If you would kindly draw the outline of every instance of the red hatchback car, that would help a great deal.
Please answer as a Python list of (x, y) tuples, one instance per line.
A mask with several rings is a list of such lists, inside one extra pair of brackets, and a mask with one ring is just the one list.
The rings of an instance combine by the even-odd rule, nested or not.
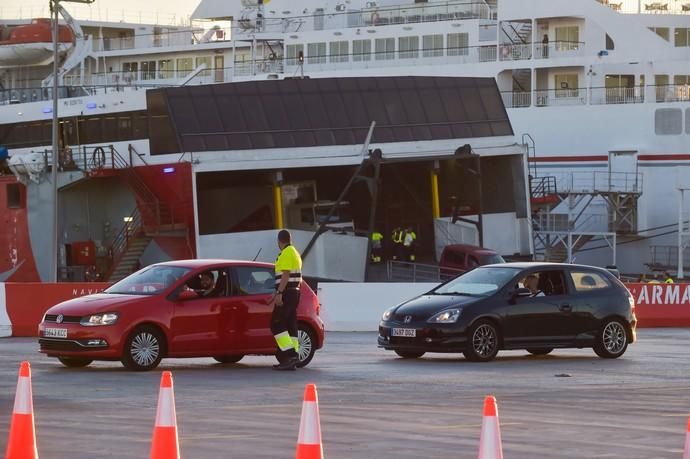
[[(211, 260), (184, 260), (151, 265), (129, 276), (101, 293), (67, 301), (49, 308), (39, 326), (40, 352), (59, 359), (67, 367), (83, 367), (95, 360), (119, 360), (129, 369), (142, 371), (155, 368), (164, 357), (212, 357), (222, 363), (236, 363), (246, 355), (275, 355), (276, 347), (270, 328), (272, 307), (268, 302), (274, 290), (274, 269), (272, 264), (243, 261)], [(299, 332), (299, 366), (306, 366), (324, 343), (324, 325), (319, 316), (320, 308), (316, 294), (303, 282), (298, 310)]]

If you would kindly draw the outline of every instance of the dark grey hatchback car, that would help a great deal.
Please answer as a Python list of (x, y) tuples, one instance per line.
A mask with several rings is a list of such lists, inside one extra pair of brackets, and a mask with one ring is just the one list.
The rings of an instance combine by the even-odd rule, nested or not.
[(455, 353), (460, 351), (470, 361), (489, 361), (495, 358), (499, 350), (525, 349), (534, 355), (545, 355), (557, 348), (591, 348), (602, 358), (619, 358), (636, 339), (636, 323), (634, 299), (626, 287), (607, 270), (589, 266), (545, 263), (508, 263), (480, 267), (453, 279), (424, 294), (385, 311), (379, 326), (378, 345), (405, 358), (419, 358), (427, 352)]

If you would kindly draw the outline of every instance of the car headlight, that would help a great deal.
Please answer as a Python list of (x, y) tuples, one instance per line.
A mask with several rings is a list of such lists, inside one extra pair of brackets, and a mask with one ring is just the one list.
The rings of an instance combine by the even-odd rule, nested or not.
[(385, 321), (389, 320), (392, 316), (394, 311), (394, 309), (390, 309), (386, 311), (385, 311), (382, 316), (382, 320)]
[(459, 319), (462, 309), (458, 308), (456, 309), (451, 309), (443, 311), (431, 317), (427, 322), (434, 323), (455, 323)]
[(118, 313), (104, 313), (102, 314), (97, 314), (86, 316), (81, 319), (80, 324), (84, 326), (94, 326), (111, 325), (117, 322), (118, 317)]

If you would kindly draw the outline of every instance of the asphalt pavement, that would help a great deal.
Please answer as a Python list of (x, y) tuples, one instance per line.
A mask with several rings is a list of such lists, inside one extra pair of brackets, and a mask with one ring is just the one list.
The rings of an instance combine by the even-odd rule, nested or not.
[(377, 349), (375, 333), (328, 333), (326, 346), (308, 367), (291, 374), (271, 371), (272, 357), (247, 357), (237, 364), (222, 365), (211, 359), (165, 360), (159, 369), (146, 373), (129, 372), (116, 362), (96, 362), (85, 369), (68, 369), (38, 353), (35, 339), (0, 339), (0, 454), (5, 450), (19, 362), (26, 359), (32, 364), (34, 405), (39, 454), (42, 459), (148, 458), (161, 372), (164, 368), (173, 372), (182, 458), (294, 458), (304, 385), (312, 381), (318, 387), (325, 458), (471, 458), (477, 456), (483, 399), (488, 393), (497, 396), (505, 458), (623, 458), (630, 459), (681, 458), (690, 407), (690, 329), (648, 329), (639, 331), (639, 339), (620, 360), (601, 360), (590, 350), (562, 350), (543, 357), (528, 356), (525, 352), (503, 352), (491, 363), (469, 363), (458, 355), (428, 355), (418, 360), (402, 360), (393, 353)]

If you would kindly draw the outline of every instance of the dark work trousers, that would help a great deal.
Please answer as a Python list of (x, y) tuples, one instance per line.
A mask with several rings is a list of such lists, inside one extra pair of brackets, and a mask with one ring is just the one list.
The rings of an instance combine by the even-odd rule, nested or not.
[[(300, 298), (300, 293), (299, 289), (286, 289), (282, 295), (283, 304), (281, 306), (275, 305), (272, 313), (271, 322), (271, 330), (274, 336), (276, 336), (284, 332), (288, 332), (293, 341), (298, 337), (297, 309)], [(277, 347), (276, 356), (279, 362), (283, 362), (298, 355), (294, 347), (284, 351)]]

